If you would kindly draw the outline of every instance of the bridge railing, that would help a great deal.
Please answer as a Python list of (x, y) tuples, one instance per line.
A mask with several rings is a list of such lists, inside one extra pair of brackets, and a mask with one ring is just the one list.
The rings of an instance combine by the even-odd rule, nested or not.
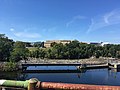
[[(6, 80), (0, 80), (0, 87), (2, 87), (2, 89), (0, 89), (1, 90), (120, 90), (120, 86), (109, 86), (95, 85), (80, 84), (75, 84), (61, 83), (46, 82), (41, 82), (34, 78), (26, 81), (20, 81)], [(11, 89), (4, 89), (4, 87), (11, 87)], [(14, 88), (18, 88), (18, 89), (14, 89)], [(19, 89), (21, 88), (22, 88), (24, 89)]]
[(10, 87), (6, 87), (0, 86), (0, 90), (27, 90), (23, 88)]

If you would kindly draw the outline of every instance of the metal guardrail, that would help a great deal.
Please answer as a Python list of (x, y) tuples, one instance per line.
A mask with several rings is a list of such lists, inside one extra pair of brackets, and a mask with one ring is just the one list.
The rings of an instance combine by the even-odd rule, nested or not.
[[(41, 82), (34, 78), (26, 81), (21, 81), (5, 80), (0, 80), (0, 90), (120, 90), (120, 86), (109, 86), (95, 85), (79, 84), (75, 84), (61, 83), (45, 82)], [(10, 89), (7, 89), (8, 88)]]
[(10, 87), (5, 87), (1, 86), (0, 89), (1, 90), (27, 90), (23, 88)]

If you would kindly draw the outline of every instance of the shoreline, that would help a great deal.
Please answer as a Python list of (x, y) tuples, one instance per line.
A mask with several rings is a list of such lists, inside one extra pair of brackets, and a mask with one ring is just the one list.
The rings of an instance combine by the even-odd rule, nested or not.
[[(108, 61), (108, 59), (99, 58), (95, 58), (83, 59), (45, 59), (35, 58), (31, 58), (27, 60), (22, 60), (17, 63), (19, 63), (23, 64), (24, 63), (28, 63), (28, 64), (32, 63), (32, 64), (34, 63), (39, 64), (37, 63), (44, 64), (70, 64), (74, 63), (87, 64), (96, 64), (107, 63)], [(120, 60), (119, 59), (119, 61), (120, 61)]]
[(97, 65), (101, 64), (99, 65), (103, 64), (107, 64), (108, 62), (108, 60), (113, 60), (117, 62), (120, 62), (120, 59), (106, 58), (108, 59), (104, 58), (96, 58), (82, 59), (72, 59), (74, 60), (66, 59), (46, 59), (34, 58), (30, 58), (27, 60), (22, 60), (16, 63), (16, 68), (12, 68), (13, 67), (11, 66), (6, 66), (6, 63), (9, 63), (7, 62), (0, 62), (0, 71), (5, 71), (6, 68), (9, 70), (9, 67), (12, 69), (10, 69), (12, 71), (22, 70), (22, 64), (26, 64), (24, 63), (29, 64), (77, 64), (75, 63), (84, 64), (97, 64)]

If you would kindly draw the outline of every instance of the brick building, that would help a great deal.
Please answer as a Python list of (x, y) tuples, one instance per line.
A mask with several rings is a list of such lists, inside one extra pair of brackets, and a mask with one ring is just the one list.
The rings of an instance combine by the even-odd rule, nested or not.
[(55, 43), (53, 42), (58, 43), (62, 43), (64, 45), (67, 43), (69, 43), (73, 40), (46, 40), (48, 41), (44, 42), (44, 47), (47, 47), (45, 48), (51, 47), (51, 43)]

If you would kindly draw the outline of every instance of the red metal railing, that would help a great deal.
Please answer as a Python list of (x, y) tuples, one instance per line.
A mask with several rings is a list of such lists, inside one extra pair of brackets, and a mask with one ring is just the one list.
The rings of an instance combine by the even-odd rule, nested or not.
[(120, 86), (107, 86), (97, 85), (93, 85), (79, 84), (74, 84), (60, 83), (59, 83), (45, 82), (38, 82), (36, 86), (36, 88), (40, 88), (35, 90), (37, 90), (41, 89), (54, 90), (120, 90)]

